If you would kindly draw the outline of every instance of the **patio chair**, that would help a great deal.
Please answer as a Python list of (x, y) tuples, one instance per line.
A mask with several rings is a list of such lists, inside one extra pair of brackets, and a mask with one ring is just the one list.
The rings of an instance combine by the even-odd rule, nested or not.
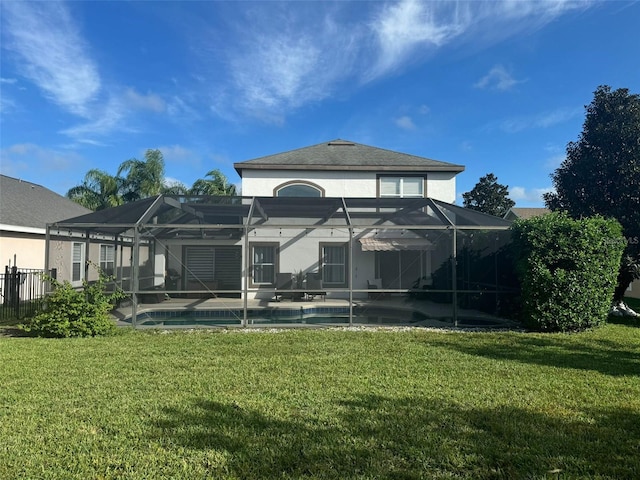
[(313, 300), (315, 296), (321, 296), (325, 302), (326, 298), (326, 291), (322, 291), (322, 281), (321, 277), (319, 273), (309, 273), (306, 277), (306, 288), (305, 293), (307, 297)]
[(277, 273), (276, 280), (276, 284), (275, 301), (280, 301), (287, 298), (289, 299), (293, 299), (294, 295), (292, 291), (285, 291), (293, 289), (293, 282), (292, 273), (281, 273)]
[[(380, 283), (381, 285), (381, 279), (377, 279), (372, 282), (372, 281), (367, 280), (367, 286), (368, 290), (377, 290), (381, 288)], [(375, 292), (369, 291), (368, 294), (368, 298), (372, 300), (382, 299), (384, 297), (384, 293), (380, 292)]]

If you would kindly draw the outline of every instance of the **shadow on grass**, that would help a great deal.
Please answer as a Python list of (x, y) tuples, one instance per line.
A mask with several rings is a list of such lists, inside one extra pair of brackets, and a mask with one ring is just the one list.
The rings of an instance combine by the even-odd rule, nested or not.
[(640, 472), (640, 414), (622, 409), (590, 411), (578, 419), (556, 418), (519, 408), (468, 408), (433, 399), (412, 397), (397, 399), (371, 395), (335, 403), (328, 411), (332, 415), (319, 417), (304, 411), (293, 412), (281, 419), (262, 411), (236, 405), (207, 401), (166, 410), (156, 424), (160, 442), (170, 447), (177, 444), (190, 449), (213, 450), (222, 453), (226, 461), (210, 467), (210, 477), (255, 478), (332, 478), (339, 479), (374, 478), (397, 479), (441, 478), (558, 478), (552, 471), (559, 469), (561, 475), (573, 478), (582, 477), (632, 478)]
[(429, 346), (437, 346), (455, 350), (462, 353), (500, 360), (508, 360), (545, 366), (595, 371), (612, 376), (640, 375), (640, 350), (636, 348), (624, 348), (616, 341), (575, 336), (557, 336), (549, 334), (532, 335), (512, 334), (513, 335), (493, 336), (478, 335), (471, 338), (453, 337), (429, 338)]

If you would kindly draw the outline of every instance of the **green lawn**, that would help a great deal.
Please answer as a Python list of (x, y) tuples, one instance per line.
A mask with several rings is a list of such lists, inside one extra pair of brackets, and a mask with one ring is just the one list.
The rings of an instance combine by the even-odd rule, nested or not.
[(288, 330), (275, 333), (131, 333), (109, 338), (59, 340), (0, 337), (0, 478), (172, 478), (330, 478), (334, 479), (489, 478), (640, 478), (640, 321), (623, 321), (581, 334), (470, 333), (310, 330)]

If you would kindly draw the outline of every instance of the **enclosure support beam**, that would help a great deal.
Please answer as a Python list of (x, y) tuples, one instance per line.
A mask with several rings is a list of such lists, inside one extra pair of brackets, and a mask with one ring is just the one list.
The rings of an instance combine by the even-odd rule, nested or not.
[(134, 228), (134, 240), (132, 256), (132, 275), (131, 279), (132, 305), (132, 326), (135, 330), (137, 326), (137, 312), (138, 294), (139, 272), (139, 228), (137, 224)]
[(453, 318), (454, 326), (457, 327), (458, 325), (457, 293), (457, 230), (455, 226), (453, 228), (453, 236), (452, 245), (453, 249), (452, 254), (452, 288), (453, 292), (452, 297), (453, 303), (452, 307), (453, 311)]
[[(50, 232), (51, 225), (47, 224), (46, 228), (45, 239), (45, 253), (44, 266), (46, 274), (50, 276), (50, 251), (49, 253), (51, 237)], [(46, 285), (51, 285), (48, 281)], [(48, 288), (47, 291), (48, 294)]]

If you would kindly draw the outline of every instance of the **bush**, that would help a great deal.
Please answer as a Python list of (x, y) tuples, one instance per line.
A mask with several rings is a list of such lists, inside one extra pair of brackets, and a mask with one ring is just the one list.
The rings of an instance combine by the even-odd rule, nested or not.
[(118, 301), (126, 295), (119, 289), (110, 294), (106, 293), (105, 283), (109, 279), (99, 270), (99, 278), (96, 282), (90, 283), (83, 281), (83, 290), (77, 290), (68, 282), (61, 283), (54, 279), (46, 278), (52, 283), (53, 291), (45, 299), (45, 311), (33, 317), (29, 323), (22, 326), (25, 331), (34, 333), (39, 336), (52, 337), (85, 337), (111, 334), (115, 332), (116, 327), (109, 313)]
[(543, 331), (579, 331), (605, 323), (610, 307), (621, 257), (625, 244), (620, 224), (615, 220), (608, 220), (598, 216), (579, 220), (570, 219), (565, 213), (553, 213), (527, 220), (517, 220), (512, 227), (517, 269), (522, 286), (522, 321), (531, 329)]

